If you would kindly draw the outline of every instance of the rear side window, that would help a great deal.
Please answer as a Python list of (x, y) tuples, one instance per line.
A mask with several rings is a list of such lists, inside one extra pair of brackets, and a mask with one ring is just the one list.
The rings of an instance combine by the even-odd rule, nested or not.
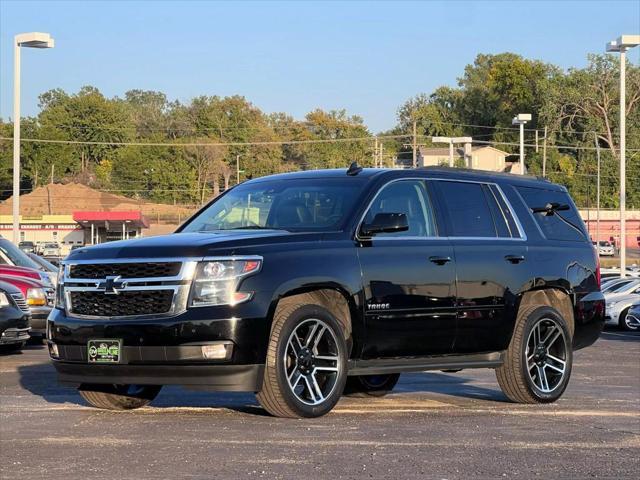
[[(583, 241), (588, 239), (583, 222), (569, 196), (566, 192), (527, 187), (516, 187), (532, 214), (535, 220), (546, 238), (552, 240), (575, 241)], [(534, 210), (543, 209), (549, 205), (555, 205), (560, 206), (552, 212), (538, 212), (534, 213)]]
[(479, 183), (448, 181), (436, 181), (436, 185), (440, 192), (447, 212), (451, 231), (449, 236), (462, 237), (498, 237), (494, 220), (494, 215), (491, 210), (483, 185)]

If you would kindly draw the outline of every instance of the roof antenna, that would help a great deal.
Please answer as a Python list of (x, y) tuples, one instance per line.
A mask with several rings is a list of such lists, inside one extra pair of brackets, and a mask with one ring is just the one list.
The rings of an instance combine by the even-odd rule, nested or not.
[(359, 174), (363, 169), (363, 168), (358, 165), (357, 161), (354, 161), (349, 167), (347, 171), (347, 175), (351, 176), (355, 176)]

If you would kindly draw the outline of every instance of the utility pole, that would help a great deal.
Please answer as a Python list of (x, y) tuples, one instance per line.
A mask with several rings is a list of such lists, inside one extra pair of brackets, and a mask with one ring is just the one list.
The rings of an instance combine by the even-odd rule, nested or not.
[(379, 154), (380, 168), (384, 168), (383, 151), (383, 145), (384, 144), (380, 143), (379, 150)]
[(546, 125), (544, 130), (543, 149), (543, 164), (542, 169), (543, 178), (546, 178), (546, 169), (547, 149), (547, 127)]
[(237, 184), (241, 183), (240, 182), (240, 171), (239, 160), (240, 156), (238, 153), (236, 156), (236, 166)]
[(597, 133), (594, 132), (595, 138), (596, 149), (597, 159), (597, 196), (596, 205), (597, 209), (596, 224), (596, 241), (599, 242), (600, 240), (600, 150)]
[(379, 138), (375, 137), (374, 148), (373, 159), (374, 167), (378, 167), (378, 139)]
[(54, 182), (54, 176), (55, 164), (52, 164), (51, 167), (51, 178), (50, 183), (53, 184)]
[(539, 151), (539, 138), (538, 129), (536, 129), (535, 132), (535, 152), (538, 153)]
[(413, 168), (417, 168), (417, 126), (415, 118), (414, 117), (413, 124)]

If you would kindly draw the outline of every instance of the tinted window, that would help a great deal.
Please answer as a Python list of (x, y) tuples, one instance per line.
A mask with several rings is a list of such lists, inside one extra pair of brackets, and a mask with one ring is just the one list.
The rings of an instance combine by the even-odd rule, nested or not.
[(364, 223), (371, 223), (377, 213), (403, 213), (408, 217), (409, 231), (377, 234), (376, 237), (383, 236), (400, 236), (431, 237), (437, 235), (433, 211), (429, 197), (426, 189), (425, 182), (417, 180), (405, 180), (394, 182), (386, 186), (378, 193), (364, 219)]
[(437, 183), (446, 207), (451, 228), (450, 235), (458, 237), (497, 237), (493, 216), (482, 185), (477, 183), (438, 181)]
[(292, 231), (327, 231), (339, 229), (355, 205), (364, 184), (365, 180), (346, 176), (342, 179), (295, 179), (280, 181), (262, 181), (247, 183), (234, 188), (213, 203), (183, 228), (183, 232), (225, 230), (240, 229), (282, 229)]
[(584, 224), (568, 194), (564, 192), (543, 189), (539, 188), (521, 187), (517, 187), (527, 206), (531, 209), (543, 208), (549, 204), (556, 203), (561, 206), (569, 206), (569, 210), (559, 210), (550, 215), (545, 212), (537, 213), (532, 213), (535, 219), (545, 237), (552, 240), (579, 241), (583, 241), (589, 238), (585, 230)]

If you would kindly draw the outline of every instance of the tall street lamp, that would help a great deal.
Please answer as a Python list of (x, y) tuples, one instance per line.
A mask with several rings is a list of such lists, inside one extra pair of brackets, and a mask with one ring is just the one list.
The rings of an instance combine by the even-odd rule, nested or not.
[(521, 113), (514, 117), (512, 121), (512, 125), (519, 125), (520, 135), (520, 174), (523, 175), (525, 174), (525, 166), (524, 161), (525, 157), (524, 152), (524, 125), (532, 119), (531, 114), (523, 114)]
[(19, 242), (19, 211), (20, 189), (20, 47), (41, 48), (54, 48), (54, 40), (48, 33), (32, 32), (19, 34), (14, 37), (14, 99), (13, 118), (14, 128), (13, 151), (13, 241), (16, 246)]
[(620, 52), (620, 127), (620, 235), (620, 277), (626, 277), (626, 173), (626, 83), (625, 79), (626, 75), (626, 52), (627, 50), (640, 44), (640, 35), (622, 35), (617, 40), (609, 42), (606, 47), (607, 52)]

